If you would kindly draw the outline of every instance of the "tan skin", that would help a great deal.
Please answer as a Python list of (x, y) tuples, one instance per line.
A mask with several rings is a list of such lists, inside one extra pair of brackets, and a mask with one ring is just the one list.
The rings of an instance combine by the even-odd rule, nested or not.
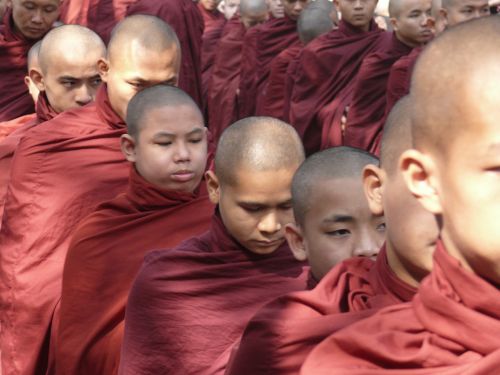
[(484, 17), (490, 15), (490, 10), (489, 5), (487, 0), (456, 0), (447, 8), (441, 8), (441, 14), (444, 20), (445, 26), (450, 27), (456, 25), (463, 22), (478, 18)]
[(431, 23), (429, 22), (431, 18), (432, 4), (431, 0), (401, 0), (399, 10), (395, 16), (390, 19), (394, 31), (398, 39), (405, 44), (411, 47), (416, 47), (424, 44), (430, 41), (433, 36), (433, 32), (431, 28)]
[(309, 2), (309, 0), (282, 0), (282, 2), (284, 10), (284, 14), (288, 16), (290, 19), (294, 20), (298, 20), (299, 16), (302, 11), (306, 7)]
[(340, 12), (342, 16), (342, 19), (357, 28), (363, 31), (369, 31), (370, 21), (372, 20), (377, 3), (377, 0), (335, 0), (334, 2), (337, 8)]
[(12, 14), (14, 22), (14, 27), (16, 31), (28, 39), (35, 40), (41, 39), (52, 27), (55, 21), (58, 19), (59, 15), (60, 0), (10, 0), (6, 3), (12, 7)]

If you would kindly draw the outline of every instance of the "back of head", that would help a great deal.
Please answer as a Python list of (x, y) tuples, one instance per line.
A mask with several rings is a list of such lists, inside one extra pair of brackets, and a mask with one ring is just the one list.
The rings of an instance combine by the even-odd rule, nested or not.
[(293, 127), (280, 120), (269, 117), (250, 117), (238, 121), (226, 129), (219, 140), (215, 158), (215, 172), (221, 184), (237, 184), (237, 172), (241, 170), (250, 171), (269, 171), (296, 168), (304, 159), (304, 151), (302, 143), (297, 133)]
[(333, 22), (329, 15), (329, 13), (325, 11), (324, 7), (314, 4), (317, 2), (314, 2), (300, 14), (297, 26), (299, 36), (301, 41), (306, 44), (322, 34), (331, 31), (334, 26)]
[(268, 11), (266, 0), (241, 0), (240, 3), (239, 11), (241, 16), (252, 16), (256, 14), (260, 14)]
[(320, 181), (335, 179), (340, 179), (359, 178), (360, 184), (362, 180), (362, 172), (364, 167), (369, 164), (378, 165), (378, 159), (373, 155), (363, 150), (351, 147), (343, 146), (339, 146), (321, 151), (310, 156), (300, 167), (293, 178), (292, 187), (292, 201), (295, 218), (298, 224), (302, 224), (310, 205), (311, 194), (315, 185)]
[(30, 48), (27, 58), (28, 64), (28, 72), (32, 69), (39, 69), (39, 54), (42, 41), (41, 40), (37, 42)]

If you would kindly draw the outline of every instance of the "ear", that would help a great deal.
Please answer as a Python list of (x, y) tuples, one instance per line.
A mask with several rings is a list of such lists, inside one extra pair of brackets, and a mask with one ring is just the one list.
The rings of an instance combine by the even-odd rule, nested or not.
[(441, 214), (442, 210), (441, 202), (439, 197), (436, 176), (436, 166), (431, 157), (416, 150), (411, 149), (404, 152), (400, 159), (399, 167), (403, 174), (404, 179), (409, 190), (424, 207), (428, 211), (436, 215)]
[(370, 210), (374, 216), (380, 216), (384, 214), (383, 201), (383, 185), (386, 176), (384, 171), (378, 167), (374, 165), (366, 165), (363, 171), (363, 184), (365, 195), (367, 199)]
[(120, 138), (120, 144), (122, 152), (127, 160), (130, 162), (136, 162), (136, 149), (135, 151), (136, 144), (134, 138), (132, 137), (128, 134), (123, 134)]
[(398, 29), (398, 22), (396, 18), (392, 17), (390, 18), (389, 19), (390, 23), (393, 29), (393, 31), (397, 31)]
[(209, 170), (205, 174), (206, 183), (210, 201), (214, 204), (216, 205), (219, 203), (220, 199), (220, 185), (218, 179), (216, 175), (213, 171)]
[(303, 261), (307, 260), (307, 252), (304, 243), (304, 239), (300, 227), (293, 223), (290, 223), (285, 226), (285, 237), (292, 252), (295, 258), (299, 261)]
[(104, 82), (108, 82), (107, 81), (109, 70), (109, 62), (108, 60), (104, 58), (100, 58), (97, 63), (98, 71), (102, 81)]
[(339, 0), (333, 0), (334, 4), (338, 11), (339, 7)]
[(448, 24), (447, 10), (443, 8), (440, 8), (439, 13), (440, 16), (442, 17), (445, 28), (449, 25)]
[(36, 69), (31, 69), (29, 73), (29, 76), (39, 91), (44, 91), (45, 89), (45, 87), (43, 77), (40, 71)]

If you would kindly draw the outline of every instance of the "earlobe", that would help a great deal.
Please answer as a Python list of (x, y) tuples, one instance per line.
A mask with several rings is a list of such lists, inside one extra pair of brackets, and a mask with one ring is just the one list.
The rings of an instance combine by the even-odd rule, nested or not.
[(45, 90), (43, 77), (41, 73), (41, 72), (36, 69), (31, 69), (29, 73), (30, 78), (38, 89), (39, 91), (43, 91)]
[(391, 17), (389, 20), (391, 25), (393, 29), (393, 31), (398, 31), (398, 26), (396, 18)]
[(448, 26), (447, 10), (443, 8), (442, 7), (439, 11), (439, 13), (443, 20), (443, 23), (445, 27)]
[(306, 249), (304, 243), (304, 239), (300, 227), (292, 223), (290, 223), (285, 226), (285, 237), (292, 252), (295, 258), (299, 261), (306, 261), (308, 258)]
[(384, 214), (383, 203), (383, 183), (385, 176), (384, 172), (381, 169), (374, 165), (367, 165), (363, 171), (363, 184), (365, 195), (367, 199), (370, 210), (373, 215), (380, 216)]
[(214, 204), (218, 204), (220, 200), (220, 185), (217, 177), (213, 171), (210, 170), (205, 173), (205, 178), (210, 201)]
[(120, 139), (120, 144), (122, 152), (127, 160), (132, 163), (136, 162), (135, 144), (135, 140), (128, 134), (123, 134)]
[(102, 81), (107, 83), (107, 79), (109, 70), (109, 64), (108, 60), (104, 59), (105, 58), (100, 58), (97, 63), (98, 71)]

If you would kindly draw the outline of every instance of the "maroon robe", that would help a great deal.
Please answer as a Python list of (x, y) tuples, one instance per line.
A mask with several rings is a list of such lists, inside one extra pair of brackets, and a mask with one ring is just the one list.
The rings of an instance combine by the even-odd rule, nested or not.
[(257, 64), (257, 55), (256, 51), (257, 47), (257, 41), (262, 25), (258, 25), (253, 27), (245, 34), (241, 56), (241, 66), (238, 99), (238, 119), (240, 119), (255, 115), (255, 95), (257, 88), (256, 68)]
[(166, 374), (170, 373), (189, 374), (223, 374), (233, 345), (240, 337), (247, 322), (262, 305), (280, 295), (293, 291), (306, 289), (307, 267), (294, 259), (288, 246), (284, 244), (270, 255), (260, 255), (249, 252), (235, 241), (226, 230), (219, 215), (215, 214), (213, 219), (211, 229), (201, 236), (190, 239), (175, 249), (155, 252), (149, 254), (131, 290), (126, 312), (125, 335), (120, 366), (120, 374)]
[(182, 58), (181, 63), (178, 86), (192, 97), (201, 108), (203, 108), (203, 104), (201, 74), (201, 55), (203, 27), (203, 19), (197, 6), (192, 0), (139, 0), (129, 7), (127, 12), (127, 16), (138, 14), (144, 14), (157, 16), (166, 22), (173, 28), (177, 35), (180, 42)]
[(384, 247), (375, 262), (366, 258), (353, 258), (343, 262), (331, 270), (313, 290), (292, 293), (279, 298), (262, 308), (252, 319), (246, 328), (236, 354), (232, 360), (232, 366), (226, 375), (248, 375), (269, 373), (275, 375), (287, 375), (298, 374), (302, 364), (312, 349), (324, 339), (334, 332), (374, 313), (376, 309), (410, 300), (416, 292), (415, 288), (401, 281), (388, 265)]
[(147, 183), (132, 166), (128, 191), (102, 204), (78, 226), (70, 244), (64, 267), (58, 342), (62, 344), (56, 348), (56, 362), (57, 374), (110, 375), (117, 373), (124, 328), (125, 308), (130, 288), (147, 252), (154, 249), (174, 247), (184, 240), (208, 230), (214, 206), (209, 201), (204, 181), (198, 191), (192, 194), (164, 190)]
[[(372, 20), (369, 32), (364, 32), (341, 20), (338, 28), (313, 40), (302, 51), (296, 79), (291, 97), (290, 110), (290, 122), (296, 129), (303, 140), (307, 155), (320, 150), (323, 126), (328, 127), (337, 116), (333, 116), (334, 111), (342, 112), (353, 86), (354, 80), (363, 60), (368, 54), (385, 48), (390, 41), (390, 34), (380, 30)], [(319, 118), (322, 108), (326, 112)]]
[(3, 122), (0, 123), (0, 142), (1, 142), (12, 133), (27, 123), (31, 122), (32, 120), (36, 118), (36, 113), (32, 113), (30, 114), (24, 115), (15, 119)]
[(343, 374), (409, 374), (483, 375), (497, 374), (500, 367), (500, 292), (498, 288), (461, 266), (459, 261), (449, 255), (440, 243), (434, 253), (434, 268), (430, 275), (423, 281), (414, 299), (409, 303), (389, 307), (370, 317), (334, 334), (320, 344), (312, 351), (301, 370), (302, 375)]
[(106, 85), (99, 89), (95, 102), (83, 107), (67, 111), (53, 119), (31, 129), (21, 140), (12, 161), (11, 178), (7, 193), (0, 237), (2, 248), (10, 251), (0, 251), (0, 316), (2, 324), (1, 344), (3, 375), (23, 373), (44, 374), (47, 360), (48, 343), (52, 317), (61, 294), (61, 284), (63, 265), (71, 235), (79, 221), (93, 211), (96, 205), (115, 196), (127, 187), (129, 168), (120, 148), (120, 136), (126, 133), (126, 125), (113, 110), (107, 97)]

